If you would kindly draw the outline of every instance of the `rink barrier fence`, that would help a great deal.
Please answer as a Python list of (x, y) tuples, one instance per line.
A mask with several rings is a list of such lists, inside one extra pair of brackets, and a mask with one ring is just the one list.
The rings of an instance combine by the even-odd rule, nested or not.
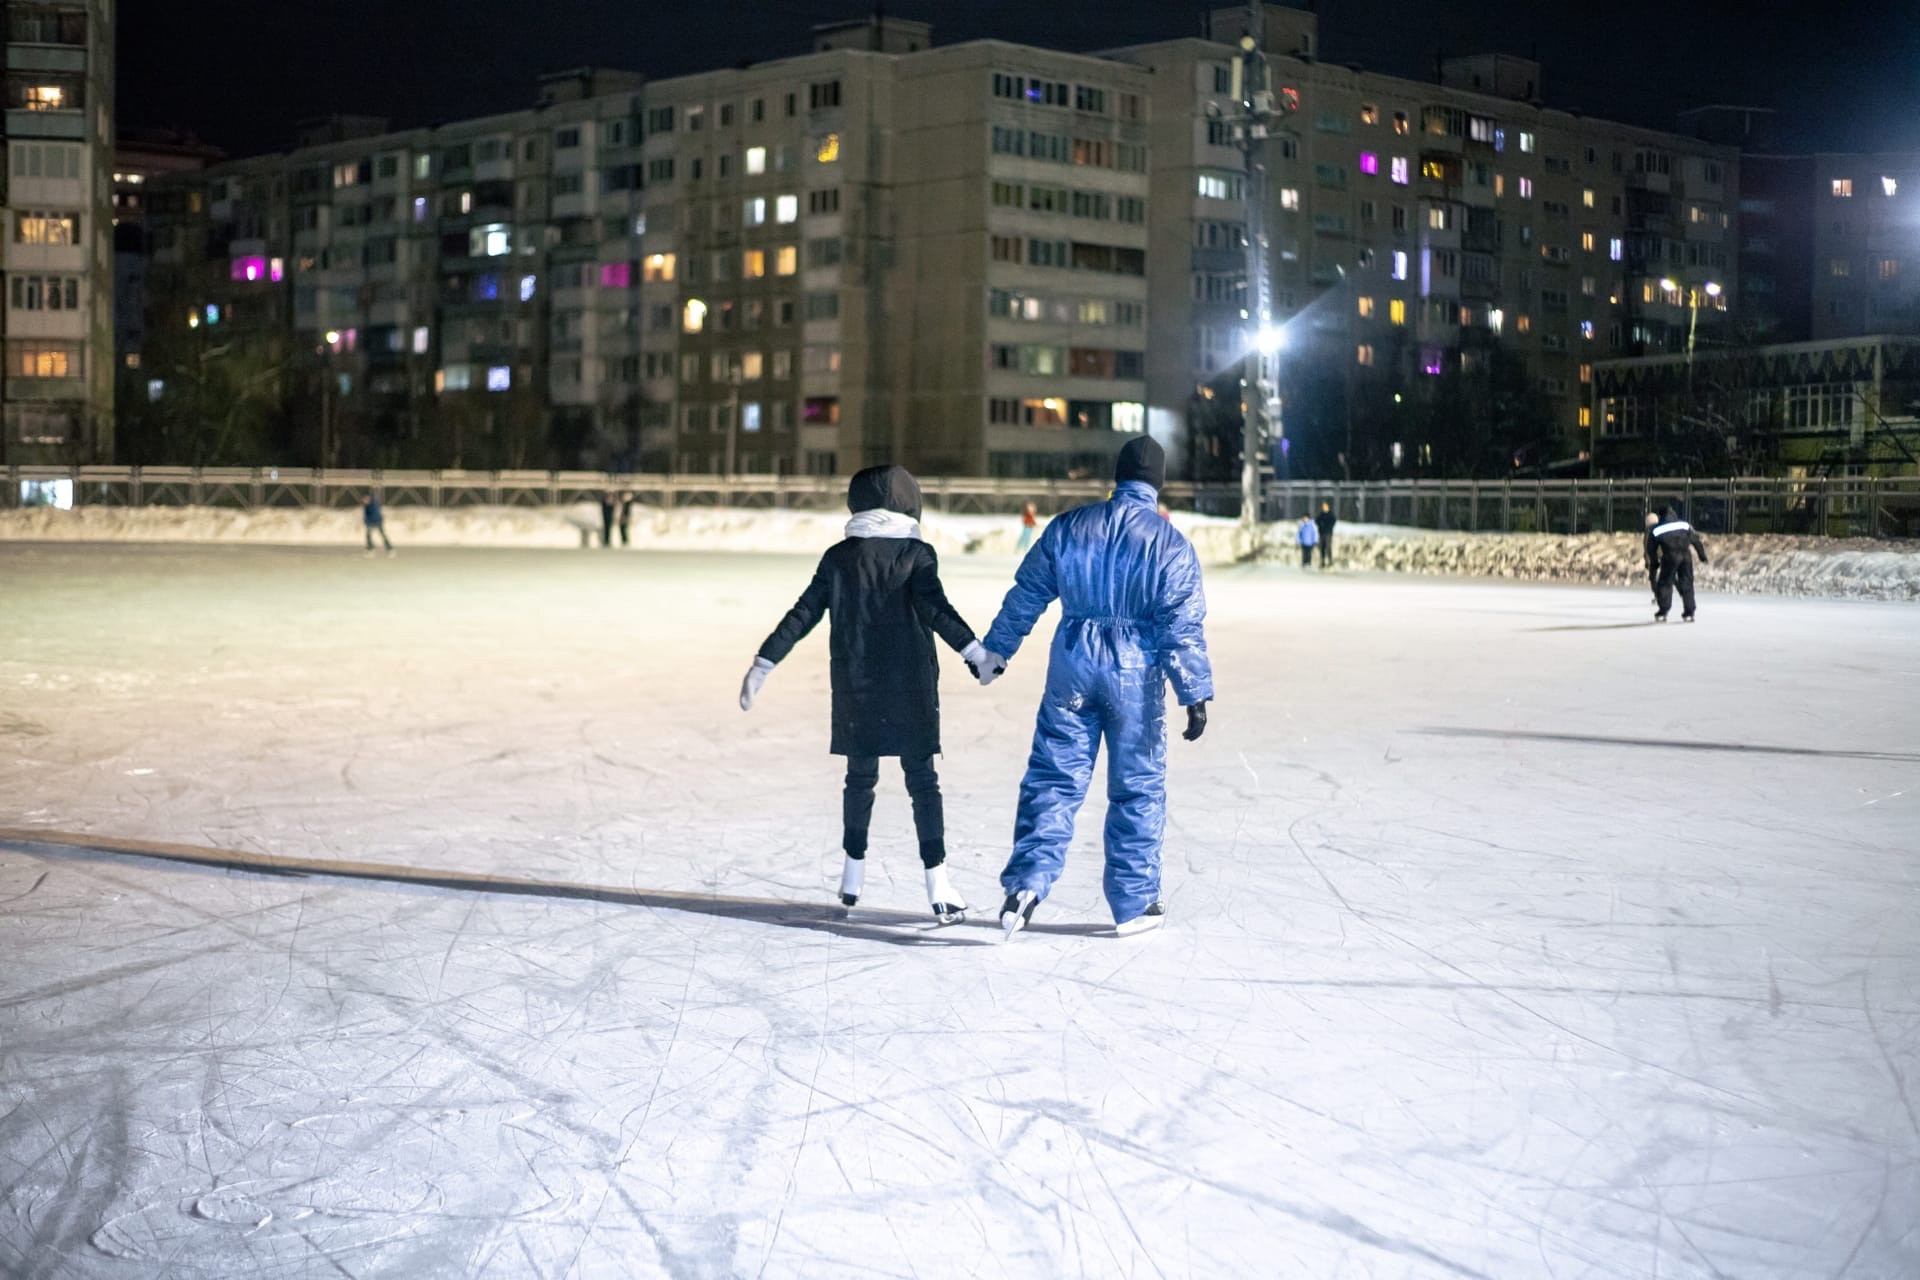
[[(1329, 502), (1340, 520), (1452, 531), (1571, 533), (1640, 531), (1652, 503), (1678, 500), (1695, 526), (1708, 533), (1796, 533), (1836, 536), (1920, 536), (1920, 477), (1834, 477), (1830, 478), (1413, 480), (1358, 483), (1300, 481), (1268, 483), (1261, 516), (1268, 521), (1295, 520)], [(840, 477), (702, 476), (556, 471), (419, 471), (11, 465), (0, 506), (23, 506), (28, 485), (70, 480), (73, 505), (139, 508), (196, 506), (243, 510), (352, 508), (377, 487), (387, 506), (450, 509), (480, 505), (539, 509), (595, 502), (610, 488), (651, 506), (833, 511), (843, 510), (846, 481)], [(1030, 501), (1045, 516), (1106, 496), (1107, 482), (929, 477), (921, 481), (927, 510), (955, 514), (1016, 514)], [(1171, 483), (1163, 494), (1173, 508), (1232, 518), (1240, 512), (1239, 486)]]

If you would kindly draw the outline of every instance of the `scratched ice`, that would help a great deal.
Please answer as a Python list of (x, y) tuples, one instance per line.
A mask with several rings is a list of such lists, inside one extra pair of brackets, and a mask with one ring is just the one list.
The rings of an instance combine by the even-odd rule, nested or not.
[[(837, 873), (837, 769), (826, 753), (825, 640), (810, 638), (744, 717), (732, 699), (753, 646), (804, 584), (809, 556), (417, 550), (390, 561), (310, 549), (0, 546), (0, 1112), (0, 1274), (41, 1276), (1882, 1276), (1920, 1275), (1920, 609), (1705, 595), (1700, 625), (1653, 627), (1641, 592), (1215, 569), (1208, 574), (1220, 698), (1202, 743), (1172, 743), (1166, 932), (1134, 941), (1100, 936), (1097, 800), (1033, 933), (1001, 947), (989, 922), (1042, 670), (1039, 640), (986, 692), (946, 661), (945, 779), (955, 881), (980, 910), (976, 924), (928, 930), (898, 775), (884, 779), (867, 903), (847, 922), (826, 907)], [(955, 601), (984, 629), (1012, 561), (949, 555)], [(179, 860), (218, 850), (283, 859), (305, 874), (267, 874)]]

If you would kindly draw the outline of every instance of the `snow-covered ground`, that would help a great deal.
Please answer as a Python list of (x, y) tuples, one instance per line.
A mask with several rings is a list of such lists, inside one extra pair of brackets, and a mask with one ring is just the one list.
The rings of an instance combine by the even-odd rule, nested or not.
[[(1335, 538), (1339, 563), (1345, 569), (1625, 586), (1644, 580), (1643, 541), (1637, 534), (1507, 534), (1437, 531), (1343, 522)], [(359, 510), (82, 507), (68, 512), (46, 508), (0, 511), (0, 541), (202, 542), (341, 547), (363, 540)], [(1713, 561), (1702, 580), (1716, 591), (1920, 601), (1920, 543), (1775, 535), (1710, 538)], [(846, 513), (704, 507), (636, 508), (630, 533), (633, 548), (675, 551), (804, 552), (836, 539)], [(578, 547), (598, 538), (601, 516), (596, 504), (554, 508), (476, 506), (444, 509), (401, 506), (387, 510), (388, 533), (402, 547)], [(1013, 555), (1020, 531), (1017, 517), (929, 512), (923, 533), (944, 554)], [(1208, 564), (1232, 564), (1246, 554), (1235, 521), (1180, 512), (1173, 517)], [(1263, 528), (1262, 556), (1282, 563), (1298, 561), (1292, 521)]]
[[(1863, 1276), (1920, 1275), (1920, 614), (1910, 606), (1704, 595), (1699, 625), (1652, 627), (1644, 591), (1221, 567), (1208, 573), (1219, 698), (1205, 739), (1170, 744), (1169, 928), (1141, 939), (1102, 937), (1096, 799), (1034, 932), (1002, 946), (990, 921), (1044, 662), (1039, 636), (990, 691), (945, 661), (945, 782), (955, 880), (981, 910), (975, 924), (929, 930), (898, 775), (884, 776), (867, 899), (850, 920), (827, 906), (837, 874), (838, 768), (826, 753), (825, 638), (809, 638), (744, 716), (733, 703), (741, 669), (811, 569), (807, 557), (408, 548), (394, 561), (317, 547), (76, 545), (0, 543), (0, 1089), (0, 1274), (71, 1276)], [(983, 629), (1013, 568), (1010, 556), (948, 556), (954, 600)], [(191, 860), (278, 862), (272, 875)]]

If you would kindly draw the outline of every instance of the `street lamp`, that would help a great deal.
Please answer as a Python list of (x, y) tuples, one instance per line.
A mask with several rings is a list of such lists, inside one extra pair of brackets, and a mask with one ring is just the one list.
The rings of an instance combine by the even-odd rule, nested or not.
[(324, 345), (319, 349), (323, 362), (322, 395), (322, 414), (319, 465), (323, 471), (329, 466), (332, 429), (333, 380), (334, 376), (331, 355), (337, 349), (341, 336), (338, 330), (327, 330), (324, 335)]

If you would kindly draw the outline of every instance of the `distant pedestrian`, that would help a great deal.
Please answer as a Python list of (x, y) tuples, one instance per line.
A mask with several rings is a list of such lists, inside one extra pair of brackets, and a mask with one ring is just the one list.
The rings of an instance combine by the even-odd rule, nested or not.
[(618, 524), (621, 545), (625, 547), (630, 545), (630, 530), (632, 511), (635, 502), (634, 495), (629, 491), (623, 491), (620, 496)]
[(1693, 622), (1697, 610), (1693, 584), (1693, 557), (1696, 552), (1702, 564), (1708, 563), (1705, 544), (1693, 527), (1680, 514), (1677, 504), (1669, 504), (1663, 509), (1661, 522), (1649, 529), (1647, 537), (1648, 555), (1657, 558), (1658, 570), (1654, 585), (1656, 607), (1655, 622), (1666, 622), (1675, 589), (1680, 593), (1684, 621)]
[(1330, 567), (1334, 531), (1338, 520), (1328, 502), (1323, 501), (1319, 512), (1314, 518), (1318, 536), (1319, 558), (1320, 565), (1323, 570)]
[(1303, 516), (1299, 523), (1296, 535), (1301, 554), (1301, 562), (1303, 570), (1311, 569), (1313, 561), (1315, 548), (1319, 541), (1318, 528), (1311, 516)]
[(396, 554), (384, 528), (384, 516), (382, 504), (376, 492), (369, 491), (362, 505), (362, 511), (365, 536), (365, 555), (370, 557), (374, 554), (373, 535), (378, 534), (389, 557)]
[(1021, 518), (1022, 530), (1015, 550), (1023, 552), (1031, 545), (1036, 532), (1038, 522), (1036, 505), (1029, 501), (1024, 506)]
[(600, 503), (602, 522), (602, 547), (611, 549), (616, 515), (616, 498), (612, 490), (605, 490), (601, 496)]

